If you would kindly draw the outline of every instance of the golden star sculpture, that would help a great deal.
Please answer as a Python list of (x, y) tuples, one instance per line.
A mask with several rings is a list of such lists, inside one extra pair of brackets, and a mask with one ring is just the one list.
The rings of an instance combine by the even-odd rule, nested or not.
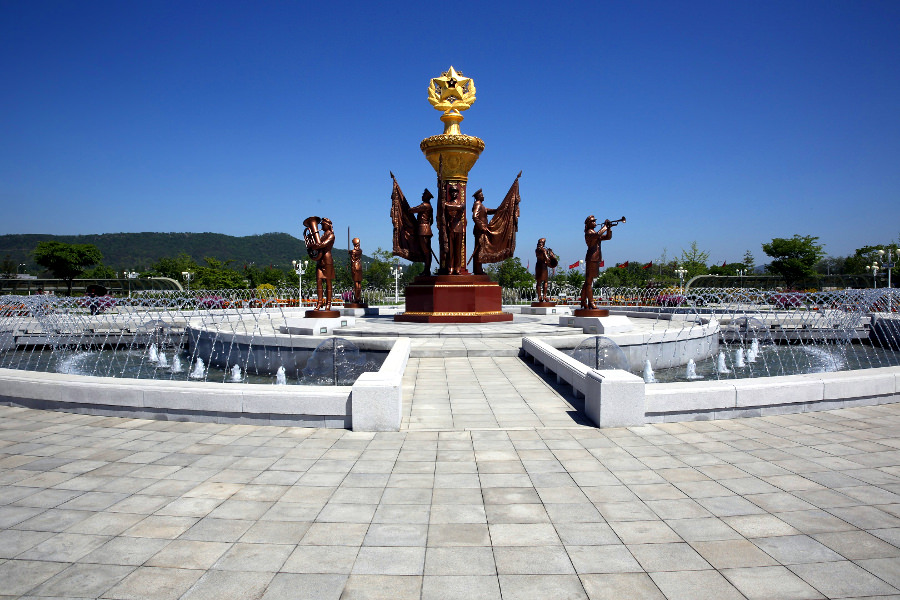
[(475, 102), (475, 87), (474, 82), (471, 78), (465, 77), (452, 66), (448, 71), (442, 73), (441, 77), (431, 79), (428, 90), (428, 99), (434, 108), (447, 114), (453, 111), (465, 111)]

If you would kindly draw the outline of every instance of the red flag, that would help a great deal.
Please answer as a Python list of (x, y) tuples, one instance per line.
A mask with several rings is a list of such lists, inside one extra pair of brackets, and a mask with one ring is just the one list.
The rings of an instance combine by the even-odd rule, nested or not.
[(526, 268), (526, 270), (530, 270), (530, 260), (529, 258)]
[(647, 269), (651, 267), (652, 267), (652, 261), (650, 261), (650, 262), (643, 266), (642, 268), (646, 270)]
[(579, 267), (581, 263), (581, 260), (579, 260), (574, 263), (569, 265), (568, 268), (571, 270)]
[(617, 264), (618, 268), (627, 268), (629, 264), (629, 261), (627, 261), (619, 265), (618, 266)]
[(727, 265), (727, 261), (723, 261), (722, 267), (726, 267)]
[(601, 268), (605, 266), (605, 261), (600, 260), (599, 268), (600, 266)]

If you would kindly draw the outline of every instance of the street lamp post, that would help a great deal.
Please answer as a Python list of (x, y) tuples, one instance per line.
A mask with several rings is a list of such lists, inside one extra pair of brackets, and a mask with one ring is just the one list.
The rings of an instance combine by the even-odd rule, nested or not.
[(687, 272), (684, 268), (679, 268), (675, 270), (675, 272), (678, 276), (679, 277), (682, 294), (684, 294), (684, 278), (687, 273)]
[(305, 275), (307, 264), (308, 266), (308, 260), (292, 260), (292, 263), (294, 270), (298, 277), (298, 305), (302, 307), (302, 277), (304, 273)]
[(126, 279), (128, 290), (128, 297), (131, 298), (131, 291), (130, 284), (131, 280), (138, 277), (138, 273), (134, 272), (124, 271), (122, 276)]
[(740, 278), (739, 280), (739, 284), (742, 289), (743, 287), (743, 278), (746, 272), (745, 269), (738, 269), (737, 272)]
[(190, 289), (190, 281), (192, 277), (192, 273), (188, 271), (185, 271), (181, 273), (187, 284), (187, 288), (189, 292)]
[[(19, 267), (25, 267), (26, 267), (26, 265), (25, 263), (21, 263), (17, 265), (16, 275), (17, 274), (18, 276), (19, 272)], [(23, 268), (23, 274), (25, 271), (25, 269)]]
[(391, 272), (395, 279), (395, 303), (399, 303), (399, 279), (402, 274), (402, 266), (398, 264), (391, 268)]
[[(894, 253), (896, 252), (898, 258), (900, 258), (900, 248), (897, 249), (889, 250), (880, 249), (877, 251), (882, 262), (880, 267), (887, 270), (887, 287), (892, 288), (891, 275), (892, 270), (895, 265), (894, 260)], [(887, 257), (885, 261), (885, 256)]]
[(866, 266), (866, 270), (872, 272), (873, 276), (873, 287), (877, 290), (877, 273), (880, 268), (877, 261), (873, 261), (872, 265)]

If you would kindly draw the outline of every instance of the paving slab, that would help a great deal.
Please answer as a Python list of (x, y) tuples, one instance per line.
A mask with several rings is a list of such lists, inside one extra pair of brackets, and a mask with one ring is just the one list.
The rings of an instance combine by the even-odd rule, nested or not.
[[(666, 424), (599, 430), (581, 421), (578, 401), (514, 357), (411, 358), (403, 430), (383, 433), (125, 419), (0, 407), (0, 577), (4, 593), (12, 597), (198, 598), (666, 598), (851, 598), (900, 596), (900, 502), (900, 404), (733, 420)], [(531, 423), (509, 425), (525, 415)]]

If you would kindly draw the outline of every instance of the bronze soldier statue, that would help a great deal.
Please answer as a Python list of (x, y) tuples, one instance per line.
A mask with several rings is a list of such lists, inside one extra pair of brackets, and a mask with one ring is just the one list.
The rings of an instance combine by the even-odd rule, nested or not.
[(537, 303), (543, 303), (548, 302), (548, 292), (549, 268), (555, 267), (559, 263), (552, 250), (546, 247), (546, 238), (540, 238), (535, 249), (536, 261), (535, 274)]
[(421, 254), (424, 258), (424, 275), (431, 275), (432, 255), (431, 242), (433, 234), (432, 230), (433, 216), (433, 210), (430, 200), (434, 197), (426, 187), (422, 195), (422, 201), (420, 205), (409, 209), (412, 214), (416, 215), (417, 224), (416, 235)]
[(488, 222), (488, 216), (496, 213), (497, 209), (489, 209), (485, 207), (483, 203), (484, 198), (481, 188), (473, 194), (474, 201), (472, 208), (473, 234), (475, 245), (472, 256), (473, 268), (473, 273), (479, 275), (484, 274), (482, 263), (482, 252), (486, 244), (489, 244), (487, 237), (489, 233)]
[(446, 231), (445, 236), (447, 246), (445, 271), (449, 274), (455, 275), (465, 271), (464, 258), (463, 254), (466, 231), (465, 210), (465, 203), (459, 196), (459, 191), (451, 185), (447, 190), (448, 198), (443, 205), (445, 214), (444, 221)]
[(361, 286), (363, 275), (363, 270), (362, 259), (363, 253), (360, 246), (360, 238), (352, 238), (353, 248), (349, 253), (351, 277), (353, 284), (353, 304), (362, 305)]

